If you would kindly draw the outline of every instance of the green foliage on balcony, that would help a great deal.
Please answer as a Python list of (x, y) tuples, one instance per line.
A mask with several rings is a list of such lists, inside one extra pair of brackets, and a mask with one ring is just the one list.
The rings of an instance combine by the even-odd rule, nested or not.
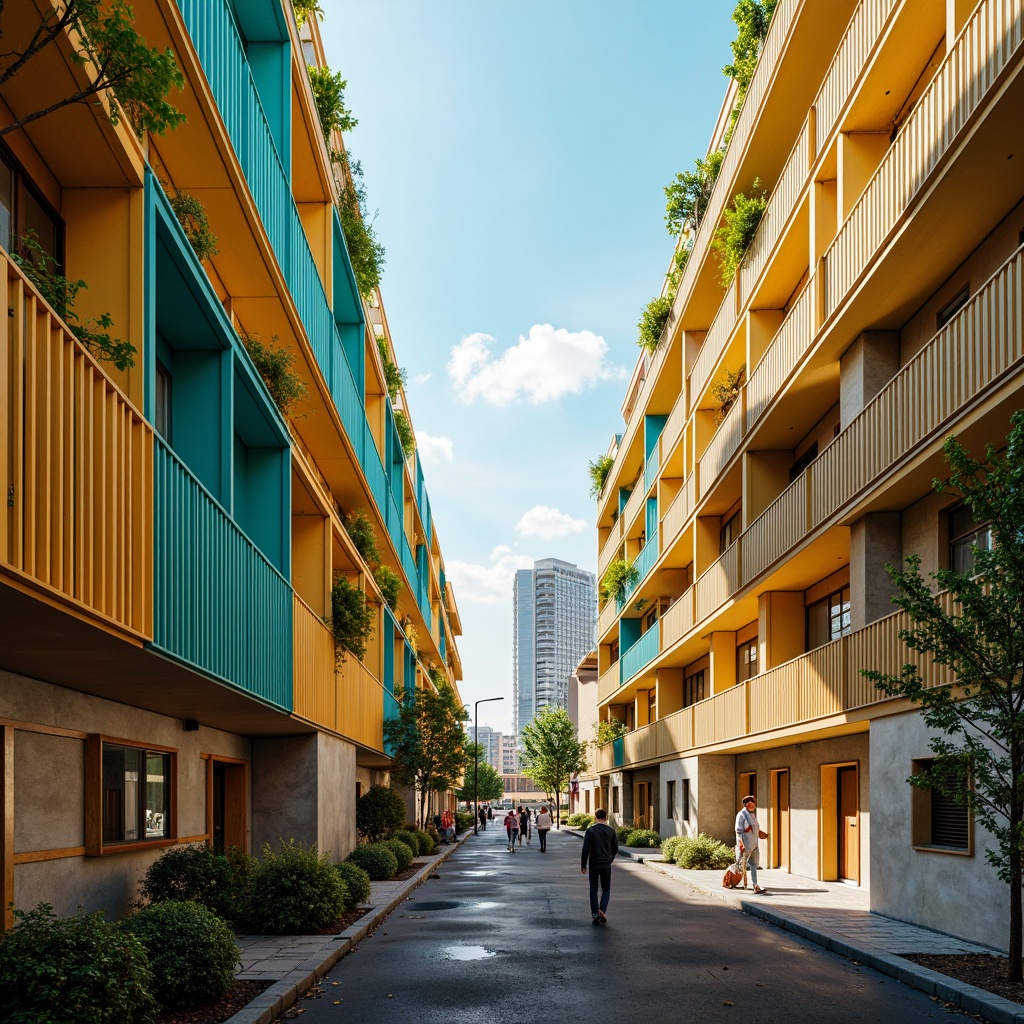
[(373, 569), (373, 577), (384, 598), (385, 602), (392, 611), (396, 610), (398, 598), (404, 586), (404, 582), (399, 574), (388, 566), (382, 564)]
[(317, 0), (292, 0), (292, 6), (298, 26), (301, 27), (311, 15), (315, 15), (323, 21), (324, 13)]
[(743, 364), (735, 371), (725, 371), (723, 375), (712, 384), (711, 393), (714, 400), (718, 403), (714, 411), (716, 424), (721, 424), (724, 420), (740, 395), (745, 381), (745, 364)]
[(379, 285), (385, 257), (384, 247), (376, 238), (372, 220), (367, 212), (365, 187), (362, 178), (362, 169), (359, 161), (351, 159), (348, 154), (331, 154), (338, 157), (343, 170), (340, 178), (336, 179), (339, 217), (345, 238), (346, 246), (360, 293), (364, 296), (370, 295)]
[(399, 437), (402, 449), (407, 458), (411, 457), (416, 449), (416, 442), (412, 426), (406, 414), (401, 410), (395, 410), (394, 414), (396, 427)]
[(638, 329), (638, 335), (637, 344), (651, 352), (655, 351), (671, 315), (672, 299), (667, 294), (651, 299), (645, 308), (637, 325)]
[(639, 582), (640, 574), (632, 561), (625, 559), (614, 559), (609, 565), (601, 581), (600, 590), (600, 595), (604, 601), (612, 599), (622, 602), (635, 585)]
[(599, 747), (623, 737), (627, 731), (625, 723), (617, 719), (606, 720), (594, 723), (594, 736), (593, 745)]
[(695, 231), (699, 226), (707, 210), (713, 188), (721, 168), (725, 151), (715, 150), (702, 159), (695, 160), (694, 170), (677, 172), (671, 183), (664, 188), (666, 199), (666, 226), (669, 233), (677, 238), (687, 224)]
[(588, 472), (591, 482), (590, 497), (596, 500), (600, 497), (608, 476), (614, 463), (614, 458), (607, 453), (588, 463)]
[(760, 179), (755, 179), (750, 197), (741, 192), (736, 195), (731, 204), (723, 213), (725, 223), (716, 230), (712, 246), (720, 259), (719, 278), (723, 287), (729, 287), (753, 239), (768, 202), (768, 192), (760, 187)]
[(329, 67), (319, 67), (310, 64), (307, 69), (316, 109), (329, 155), (333, 162), (342, 159), (341, 154), (332, 149), (331, 136), (334, 131), (345, 132), (357, 127), (358, 121), (346, 106), (344, 94), (348, 82), (341, 77), (340, 71), (333, 73)]
[(727, 143), (730, 138), (754, 73), (773, 13), (778, 0), (739, 0), (731, 18), (737, 25), (737, 37), (730, 45), (733, 57), (732, 62), (723, 68), (723, 73), (737, 82), (737, 98), (730, 116), (730, 126), (727, 133)]
[(380, 553), (377, 545), (376, 532), (369, 515), (365, 509), (357, 508), (342, 516), (342, 520), (346, 531), (360, 555), (367, 564), (376, 564), (380, 562)]
[(192, 248), (200, 262), (204, 262), (219, 252), (216, 235), (212, 232), (204, 206), (199, 198), (176, 189), (167, 196), (171, 206)]
[(358, 587), (353, 585), (343, 576), (338, 576), (332, 588), (331, 599), (331, 618), (329, 624), (334, 637), (337, 657), (343, 662), (346, 652), (352, 653), (358, 660), (365, 656), (367, 644), (373, 635), (375, 614), (374, 610), (366, 601), (364, 593)]
[(249, 334), (243, 331), (239, 335), (270, 395), (282, 415), (287, 415), (293, 406), (307, 395), (307, 388), (301, 376), (293, 368), (295, 353), (276, 344), (279, 339), (274, 335), (271, 343), (264, 343), (258, 334)]
[(407, 381), (407, 372), (405, 368), (397, 366), (390, 358), (387, 341), (383, 336), (377, 336), (377, 343), (383, 366), (386, 389), (393, 404), (396, 399), (400, 388), (404, 387)]

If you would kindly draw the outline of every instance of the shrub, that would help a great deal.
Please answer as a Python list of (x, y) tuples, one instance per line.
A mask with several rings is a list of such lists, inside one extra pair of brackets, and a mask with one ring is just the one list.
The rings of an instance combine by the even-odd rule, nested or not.
[(639, 571), (630, 560), (618, 558), (610, 562), (600, 585), (600, 594), (605, 601), (613, 598), (618, 601), (623, 600), (627, 593), (639, 580)]
[(459, 833), (472, 829), (474, 825), (474, 815), (470, 812), (457, 812), (455, 813), (456, 823), (456, 831)]
[(588, 462), (588, 474), (591, 480), (590, 497), (596, 500), (601, 496), (608, 475), (614, 464), (614, 458), (609, 454), (603, 454), (596, 460)]
[(721, 842), (701, 832), (697, 837), (683, 837), (683, 841), (677, 846), (676, 863), (681, 867), (691, 869), (724, 869), (736, 860), (733, 850)]
[(653, 830), (640, 828), (642, 829), (636, 829), (630, 833), (626, 840), (626, 845), (635, 848), (639, 847), (652, 848), (658, 848), (661, 844), (661, 838), (659, 833)]
[(385, 258), (385, 249), (376, 236), (372, 218), (368, 215), (366, 191), (360, 161), (350, 159), (346, 153), (331, 152), (331, 158), (347, 170), (347, 175), (342, 171), (341, 177), (335, 179), (338, 200), (337, 207), (349, 257), (361, 296), (369, 296), (379, 285)]
[(358, 123), (346, 106), (344, 94), (347, 84), (340, 73), (332, 73), (328, 67), (319, 67), (310, 64), (307, 70), (316, 108), (327, 148), (333, 160), (338, 158), (331, 148), (331, 136), (333, 131), (346, 132), (352, 130)]
[(672, 236), (678, 236), (688, 223), (696, 230), (704, 216), (724, 158), (724, 150), (714, 150), (706, 158), (695, 160), (695, 170), (678, 172), (673, 180), (664, 190), (666, 197), (666, 226)]
[(140, 910), (123, 923), (121, 927), (141, 941), (146, 950), (153, 968), (153, 993), (164, 1008), (174, 1009), (194, 1006), (221, 996), (232, 987), (239, 955), (233, 932), (227, 923), (205, 907), (193, 902), (170, 901), (154, 904)]
[(398, 866), (398, 871), (403, 871), (410, 867), (413, 861), (413, 853), (410, 846), (395, 837), (384, 841), (384, 845), (394, 853)]
[(634, 830), (635, 826), (629, 825), (624, 825), (616, 828), (616, 832), (618, 839), (619, 845), (628, 845), (627, 842), (629, 836)]
[(387, 392), (393, 404), (396, 400), (399, 389), (407, 383), (407, 371), (391, 361), (387, 341), (384, 337), (378, 335), (377, 342), (383, 366)]
[(407, 415), (401, 410), (395, 410), (394, 415), (396, 428), (404, 455), (408, 458), (412, 456), (416, 449), (416, 443), (413, 429)]
[(396, 610), (398, 599), (404, 587), (404, 583), (400, 575), (390, 567), (382, 564), (377, 566), (373, 571), (373, 576), (378, 588), (381, 592), (385, 602), (392, 611)]
[(293, 367), (295, 356), (293, 352), (277, 344), (278, 340), (276, 335), (272, 337), (271, 343), (265, 343), (258, 335), (241, 332), (239, 336), (272, 399), (282, 415), (286, 415), (294, 404), (302, 400), (307, 395), (307, 388), (300, 375)]
[(367, 643), (373, 635), (375, 615), (374, 608), (367, 604), (364, 593), (357, 586), (351, 585), (344, 576), (338, 576), (332, 587), (332, 610), (330, 624), (335, 641), (336, 655), (340, 660), (344, 660), (344, 652), (348, 651), (361, 660), (365, 655)]
[(366, 871), (371, 880), (384, 880), (392, 878), (399, 870), (397, 857), (389, 847), (382, 843), (377, 842), (359, 846), (346, 859)]
[(725, 224), (718, 228), (712, 241), (712, 246), (720, 258), (719, 276), (722, 287), (729, 287), (755, 234), (768, 202), (767, 192), (760, 188), (760, 180), (755, 178), (752, 194), (749, 198), (740, 192), (734, 197), (731, 207), (724, 209)]
[(282, 843), (277, 853), (265, 845), (262, 859), (254, 869), (250, 881), (247, 920), (257, 931), (269, 934), (298, 934), (315, 932), (337, 919), (344, 909), (345, 896), (344, 883), (327, 856), (319, 854), (315, 844), (308, 849), (293, 839)]
[(665, 327), (671, 315), (672, 305), (672, 299), (668, 296), (659, 296), (650, 300), (645, 308), (637, 325), (638, 331), (637, 344), (652, 353), (656, 350)]
[(102, 912), (61, 919), (56, 917), (50, 905), (40, 904), (29, 912), (14, 910), (14, 928), (0, 935), (0, 1012), (9, 1024), (63, 1024), (72, 1019), (89, 1024), (120, 1024), (125, 1021), (150, 1022), (157, 1008), (150, 991), (153, 975), (143, 943), (116, 925), (104, 922)]
[(152, 904), (168, 902), (189, 902), (198, 904), (227, 920), (235, 919), (243, 902), (254, 860), (236, 847), (219, 854), (204, 843), (178, 846), (168, 849), (159, 859), (151, 864), (142, 882), (140, 894), (144, 902)]
[(684, 841), (686, 837), (676, 835), (668, 837), (662, 841), (661, 848), (663, 860), (674, 864), (679, 847)]
[(173, 211), (188, 241), (199, 261), (204, 262), (214, 255), (218, 255), (217, 238), (210, 228), (207, 214), (201, 201), (193, 195), (175, 190), (173, 194), (168, 196)]
[(436, 842), (433, 836), (428, 831), (420, 829), (413, 825), (406, 825), (404, 831), (415, 835), (419, 843), (419, 848), (418, 853), (421, 855), (427, 855), (432, 854), (436, 849), (440, 839)]
[(746, 364), (742, 364), (736, 371), (725, 370), (724, 375), (712, 384), (711, 391), (712, 397), (719, 403), (714, 412), (714, 417), (716, 424), (720, 425), (725, 419), (741, 393), (745, 378)]
[(334, 865), (345, 885), (346, 893), (345, 904), (347, 909), (351, 909), (368, 901), (371, 894), (370, 877), (366, 870), (351, 861), (346, 861)]
[(395, 833), (393, 838), (407, 845), (411, 851), (414, 857), (419, 856), (420, 852), (420, 842), (418, 837), (415, 832), (405, 828)]
[(436, 852), (441, 843), (440, 836), (435, 826), (431, 823), (428, 823), (425, 833), (429, 838), (433, 848), (426, 852), (432, 853)]
[(361, 796), (357, 803), (356, 812), (356, 825), (359, 832), (366, 837), (372, 844), (390, 836), (403, 826), (406, 814), (405, 800), (396, 791), (386, 786), (375, 784)]
[(364, 508), (356, 508), (343, 516), (343, 524), (346, 531), (360, 555), (367, 564), (380, 562), (380, 556), (375, 529), (369, 515)]
[(582, 812), (578, 812), (571, 815), (566, 819), (566, 823), (569, 827), (586, 829), (597, 820), (591, 815)]

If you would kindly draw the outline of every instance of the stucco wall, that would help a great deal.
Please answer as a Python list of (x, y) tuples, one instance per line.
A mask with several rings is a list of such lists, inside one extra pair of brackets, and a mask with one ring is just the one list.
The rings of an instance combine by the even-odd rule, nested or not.
[(985, 848), (995, 845), (988, 833), (975, 824), (973, 856), (913, 849), (911, 839), (911, 786), (905, 781), (912, 771), (912, 759), (930, 757), (929, 732), (918, 712), (911, 712), (874, 721), (871, 726), (870, 753), (872, 763), (871, 798), (875, 825), (871, 850), (872, 879), (871, 910), (1006, 951), (1007, 947), (1008, 913), (1008, 890), (985, 859)]
[(266, 844), (275, 850), (282, 840), (294, 839), (308, 845), (318, 842), (318, 792), (317, 788), (318, 750), (315, 733), (310, 735), (253, 739), (252, 799), (253, 803), (252, 836), (253, 853), (259, 853)]
[(333, 860), (343, 860), (356, 845), (355, 810), (354, 800), (355, 788), (355, 746), (336, 737), (321, 733), (319, 737), (318, 763), (319, 767), (318, 792), (318, 843), (320, 851), (330, 854)]

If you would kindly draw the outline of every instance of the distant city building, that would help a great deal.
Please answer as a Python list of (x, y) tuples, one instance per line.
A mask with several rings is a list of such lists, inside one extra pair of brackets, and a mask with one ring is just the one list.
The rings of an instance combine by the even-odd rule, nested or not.
[[(486, 725), (481, 725), (475, 728), (475, 741), (479, 743), (482, 749), (481, 760), (486, 761), (500, 774), (503, 770), (502, 765), (502, 754), (503, 734)], [(474, 736), (474, 730), (470, 727), (469, 734)]]
[(519, 772), (519, 763), (517, 738), (515, 734), (505, 735), (499, 734), (500, 744), (500, 753), (501, 765), (499, 769), (502, 774), (515, 774)]
[(514, 731), (517, 738), (543, 707), (550, 706), (567, 709), (569, 679), (582, 658), (593, 648), (596, 619), (596, 579), (594, 574), (562, 560), (549, 558), (535, 562), (533, 570), (517, 570), (514, 581), (513, 666)]

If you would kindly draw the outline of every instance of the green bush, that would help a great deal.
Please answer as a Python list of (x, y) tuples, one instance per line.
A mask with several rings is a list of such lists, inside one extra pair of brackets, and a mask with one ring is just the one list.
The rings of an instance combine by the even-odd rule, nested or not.
[(254, 860), (235, 846), (224, 853), (216, 852), (204, 843), (172, 847), (150, 866), (142, 882), (140, 894), (144, 903), (189, 902), (201, 905), (225, 920), (233, 920), (239, 916)]
[(384, 880), (392, 878), (399, 870), (397, 857), (385, 844), (377, 842), (358, 846), (349, 856), (347, 860), (364, 869), (371, 880)]
[(406, 826), (406, 830), (416, 836), (419, 842), (419, 855), (427, 856), (434, 853), (439, 845), (439, 837), (437, 841), (428, 831), (416, 828), (413, 826)]
[(591, 815), (582, 812), (578, 812), (569, 816), (566, 820), (566, 824), (570, 827), (584, 829), (595, 823), (595, 818)]
[(616, 828), (616, 832), (618, 839), (619, 845), (626, 845), (629, 835), (635, 830), (635, 826), (629, 825), (624, 825)]
[(359, 798), (356, 809), (356, 824), (358, 831), (372, 843), (378, 842), (392, 835), (403, 826), (406, 814), (405, 800), (396, 791), (386, 786), (376, 784)]
[(259, 335), (242, 332), (240, 338), (276, 406), (283, 415), (287, 414), (295, 404), (306, 397), (308, 390), (299, 372), (293, 368), (296, 357), (294, 352), (281, 346), (276, 335), (272, 339), (272, 343), (264, 343)]
[(456, 823), (456, 831), (459, 833), (472, 829), (474, 826), (475, 816), (470, 812), (457, 812), (455, 813)]
[(768, 202), (767, 192), (760, 188), (760, 179), (754, 179), (752, 195), (748, 198), (744, 193), (738, 193), (734, 198), (731, 206), (723, 211), (725, 224), (717, 229), (711, 244), (720, 259), (719, 278), (723, 287), (729, 287), (753, 239)]
[(416, 442), (414, 432), (410, 421), (406, 413), (402, 410), (394, 410), (395, 425), (403, 452), (406, 458), (410, 458), (416, 450)]
[(721, 842), (701, 832), (697, 837), (684, 837), (682, 842), (677, 846), (676, 863), (681, 867), (691, 869), (724, 869), (734, 862), (735, 855), (732, 849)]
[(686, 837), (680, 836), (670, 836), (663, 840), (661, 846), (662, 857), (665, 862), (674, 863), (676, 858), (679, 847), (683, 842)]
[(672, 306), (672, 299), (668, 296), (659, 296), (651, 299), (644, 309), (641, 318), (637, 323), (638, 333), (637, 344), (652, 353), (656, 350), (665, 327), (670, 318)]
[(661, 844), (661, 839), (660, 834), (656, 831), (648, 829), (636, 829), (629, 834), (626, 840), (626, 845), (635, 848), (641, 847), (650, 848), (658, 848)]
[(420, 842), (419, 838), (414, 831), (404, 828), (395, 833), (393, 838), (407, 845), (411, 851), (414, 858), (420, 855)]
[(390, 849), (394, 855), (398, 864), (398, 871), (403, 871), (412, 865), (413, 857), (413, 853), (411, 847), (397, 838), (393, 838), (385, 841), (383, 845)]
[(83, 1024), (120, 1024), (125, 1021), (150, 1022), (157, 1008), (150, 992), (153, 976), (143, 943), (114, 924), (104, 922), (102, 912), (62, 919), (55, 917), (51, 905), (41, 904), (28, 913), (16, 909), (13, 929), (0, 934), (0, 1013), (8, 1024), (66, 1024), (70, 1019)]
[(293, 839), (282, 843), (278, 852), (265, 845), (262, 859), (252, 872), (247, 905), (247, 921), (256, 931), (269, 934), (299, 934), (316, 932), (342, 915), (345, 901), (344, 883), (327, 856), (319, 854), (315, 844), (308, 849)]
[(149, 957), (153, 970), (153, 992), (160, 1004), (167, 1009), (187, 1008), (217, 998), (227, 992), (234, 984), (235, 968), (239, 961), (239, 952), (230, 925), (198, 902), (160, 902), (142, 909), (123, 922), (122, 927), (142, 943)]
[(431, 841), (432, 847), (428, 852), (432, 853), (437, 851), (441, 844), (440, 836), (436, 828), (432, 823), (428, 823), (425, 833)]
[(387, 605), (392, 611), (396, 611), (398, 599), (404, 586), (404, 582), (399, 574), (388, 566), (382, 564), (373, 569), (373, 577)]
[(346, 891), (345, 905), (347, 909), (351, 909), (368, 901), (371, 895), (370, 880), (369, 874), (355, 863), (350, 861), (346, 861), (334, 865), (345, 885)]

